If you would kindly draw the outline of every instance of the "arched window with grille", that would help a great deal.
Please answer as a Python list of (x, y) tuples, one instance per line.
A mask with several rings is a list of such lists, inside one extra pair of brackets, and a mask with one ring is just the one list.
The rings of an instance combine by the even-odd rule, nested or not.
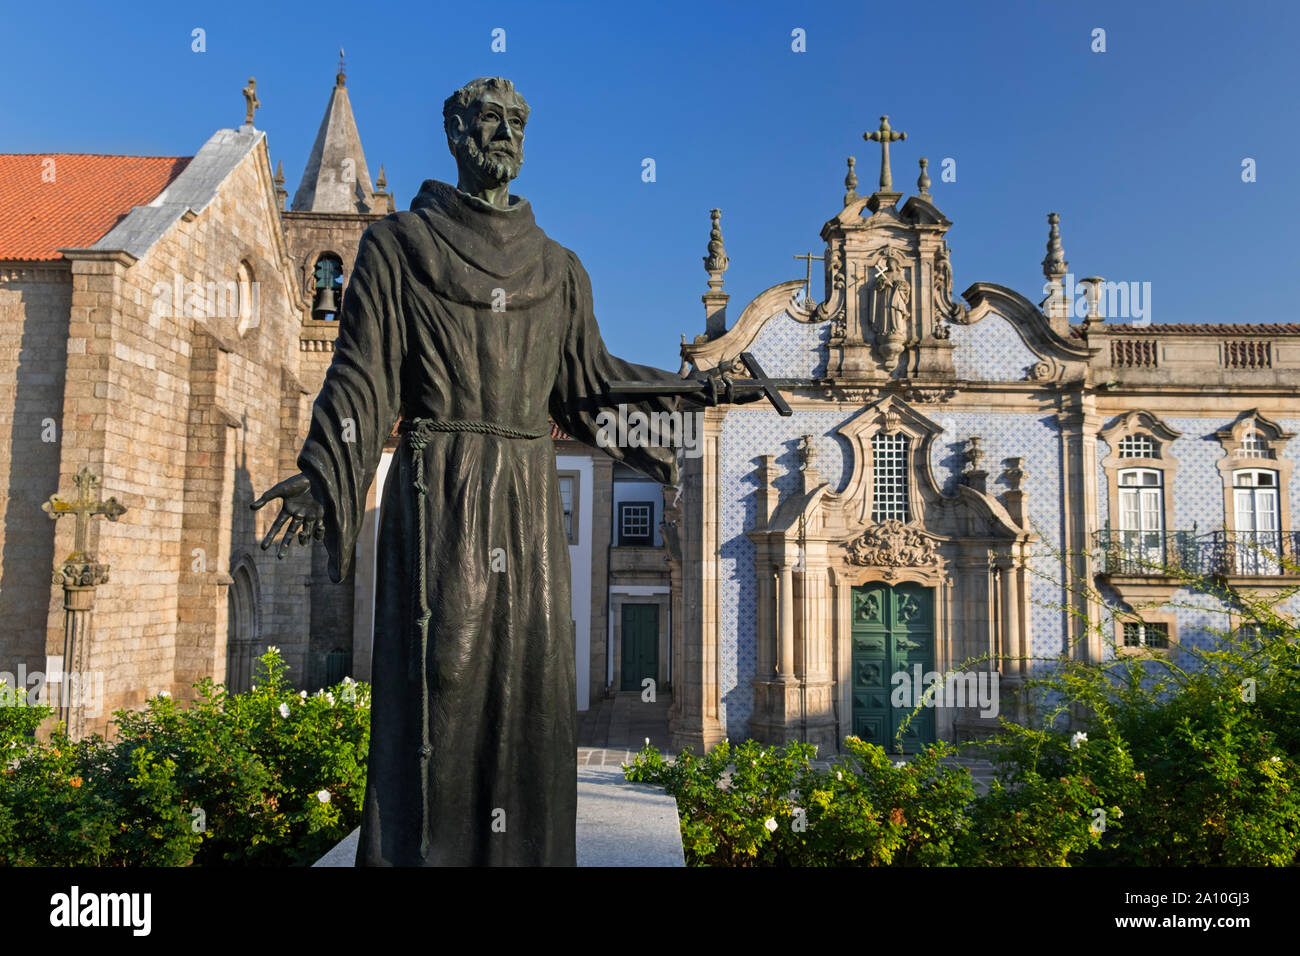
[(910, 520), (910, 505), (908, 491), (908, 460), (910, 437), (901, 433), (888, 434), (881, 432), (872, 437), (873, 482), (873, 521), (878, 523), (891, 520), (906, 522)]

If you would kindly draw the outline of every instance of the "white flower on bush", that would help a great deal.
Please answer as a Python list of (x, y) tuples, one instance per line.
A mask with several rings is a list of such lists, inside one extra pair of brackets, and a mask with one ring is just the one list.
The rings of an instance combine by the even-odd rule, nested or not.
[(901, 760), (894, 763), (893, 766), (896, 769), (901, 769), (907, 766), (906, 761)]
[(287, 719), (290, 715), (290, 710), (288, 704), (282, 702), (279, 706), (279, 712), (282, 717)]
[(1269, 761), (1272, 762), (1281, 762), (1281, 756), (1270, 756)]
[(335, 699), (331, 693), (327, 692), (325, 695), (325, 697), (331, 707), (335, 706)]
[(157, 696), (161, 698), (170, 698), (171, 696), (170, 692), (165, 690), (161, 690)]
[(307, 697), (307, 693), (305, 690), (301, 690), (299, 695), (301, 700), (302, 698), (304, 701)]
[(842, 771), (837, 771), (836, 775), (837, 779), (842, 781), (843, 777)]
[(278, 653), (280, 649), (276, 646), (268, 646), (267, 652), (271, 652)]
[(1087, 733), (1083, 732), (1075, 732), (1072, 736), (1070, 742), (1071, 749), (1077, 750), (1084, 743), (1088, 741)]
[(765, 822), (764, 826), (771, 832), (773, 832), (777, 829), (778, 825), (774, 818), (768, 818)]
[(326, 790), (323, 789), (316, 793), (316, 798), (323, 804), (329, 803), (331, 798), (330, 793)]
[(346, 676), (343, 680), (343, 685), (351, 685), (353, 682), (352, 678)]

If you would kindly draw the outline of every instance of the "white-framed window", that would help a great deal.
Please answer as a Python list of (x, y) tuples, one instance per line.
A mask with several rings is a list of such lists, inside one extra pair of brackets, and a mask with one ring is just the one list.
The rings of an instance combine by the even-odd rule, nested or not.
[(1158, 649), (1169, 648), (1169, 628), (1167, 623), (1159, 622), (1137, 622), (1125, 621), (1123, 625), (1124, 646), (1129, 647), (1144, 647)]
[(1119, 487), (1119, 527), (1123, 558), (1133, 572), (1147, 571), (1155, 573), (1165, 566), (1164, 503), (1163, 473), (1157, 469), (1134, 468), (1121, 470), (1118, 475)]
[(890, 434), (880, 432), (872, 437), (873, 473), (873, 521), (878, 523), (890, 520), (905, 522), (910, 520), (908, 492), (908, 457), (910, 437), (902, 433)]
[(577, 514), (579, 475), (575, 472), (569, 473), (559, 473), (558, 482), (564, 517), (564, 523), (566, 536), (569, 544), (578, 544), (578, 529)]
[(1233, 492), (1235, 527), (1233, 538), (1234, 563), (1238, 574), (1277, 574), (1281, 571), (1278, 559), (1281, 544), (1279, 506), (1278, 472), (1264, 469), (1242, 469), (1233, 472)]
[(618, 520), (619, 546), (649, 546), (653, 544), (653, 530), (652, 525), (654, 510), (653, 502), (620, 502), (618, 508)]

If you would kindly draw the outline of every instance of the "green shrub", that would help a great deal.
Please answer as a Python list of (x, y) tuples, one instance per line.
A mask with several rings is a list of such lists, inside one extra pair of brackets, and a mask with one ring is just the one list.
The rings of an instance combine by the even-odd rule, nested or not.
[(284, 676), (287, 666), (273, 647), (261, 659), (257, 683), (251, 693), (231, 695), (207, 679), (196, 686), (199, 697), (187, 708), (165, 695), (150, 699), (142, 711), (117, 711), (118, 738), (110, 742), (96, 735), (75, 743), (57, 730), (46, 743), (32, 739), (33, 730), (52, 713), (48, 707), (0, 707), (0, 742), (9, 763), (0, 780), (0, 863), (11, 865), (291, 865), (312, 863), (360, 822), (369, 731), (369, 687), (348, 680), (313, 696), (293, 691)]
[(952, 749), (939, 744), (909, 763), (894, 764), (883, 749), (850, 737), (847, 756), (828, 768), (814, 766), (815, 747), (795, 742), (779, 748), (747, 741), (734, 747), (724, 741), (701, 758), (687, 750), (670, 763), (648, 745), (625, 770), (629, 780), (660, 784), (677, 799), (685, 853), (691, 865), (790, 866), (947, 864), (964, 827), (972, 790), (968, 771), (939, 763)]

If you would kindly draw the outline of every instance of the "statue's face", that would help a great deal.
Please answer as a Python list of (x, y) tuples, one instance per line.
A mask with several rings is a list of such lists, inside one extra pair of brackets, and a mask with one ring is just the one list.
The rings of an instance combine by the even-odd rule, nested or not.
[(470, 106), (461, 123), (466, 123), (457, 139), (455, 153), (462, 172), (469, 172), (471, 179), (490, 187), (507, 183), (518, 176), (523, 160), (522, 146), (526, 121), (521, 99), (516, 94), (488, 91)]

